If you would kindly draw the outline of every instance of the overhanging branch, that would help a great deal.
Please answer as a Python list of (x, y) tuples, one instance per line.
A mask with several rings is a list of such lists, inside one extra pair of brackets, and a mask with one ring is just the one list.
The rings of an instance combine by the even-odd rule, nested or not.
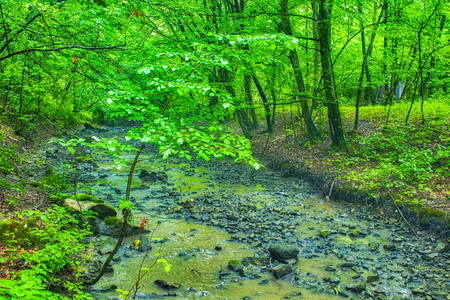
[(67, 46), (56, 48), (43, 49), (35, 48), (27, 49), (15, 52), (0, 58), (0, 62), (1, 61), (5, 60), (13, 56), (19, 55), (24, 53), (35, 52), (52, 52), (59, 51), (67, 49), (80, 49), (92, 51), (101, 50), (115, 50), (113, 49), (121, 50), (125, 50), (124, 48), (120, 48), (125, 46), (125, 44), (121, 44), (123, 45), (110, 46), (100, 47), (91, 47), (76, 45)]

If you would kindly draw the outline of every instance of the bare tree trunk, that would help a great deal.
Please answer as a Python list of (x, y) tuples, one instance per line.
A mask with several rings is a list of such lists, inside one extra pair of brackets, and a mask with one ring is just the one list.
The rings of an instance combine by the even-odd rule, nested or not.
[(266, 121), (268, 129), (269, 132), (273, 132), (272, 124), (271, 119), (271, 113), (267, 98), (265, 93), (257, 77), (256, 76), (252, 76), (253, 80), (263, 101), (266, 114)]
[(244, 86), (246, 102), (249, 106), (248, 111), (249, 111), (252, 118), (252, 126), (255, 130), (258, 126), (258, 120), (256, 114), (252, 97), (251, 88), (251, 76), (249, 75), (244, 75)]
[[(362, 29), (362, 45), (363, 49), (362, 51), (364, 55), (361, 69), (361, 73), (359, 79), (359, 83), (357, 93), (355, 117), (354, 127), (354, 131), (356, 132), (358, 131), (359, 121), (359, 108), (361, 100), (363, 87), (364, 75), (365, 71), (368, 72), (366, 69), (368, 57), (372, 51), (376, 33), (377, 28), (381, 21), (385, 7), (386, 6), (383, 6), (374, 29), (374, 33), (372, 33), (371, 38), (369, 45), (369, 49), (366, 53), (365, 48), (364, 36), (363, 33), (364, 32)], [(359, 5), (360, 13), (362, 13), (361, 7)]]
[[(300, 104), (302, 109), (302, 117), (305, 123), (309, 137), (312, 139), (316, 139), (319, 134), (317, 127), (315, 125), (307, 102), (306, 91), (297, 53), (295, 50), (289, 50), (289, 57), (293, 70), (296, 82), (300, 100)], [(286, 35), (292, 36), (292, 30), (289, 17), (288, 6), (288, 0), (281, 0), (281, 8), (283, 16), (282, 18), (283, 22), (283, 29)]]
[(333, 146), (340, 148), (341, 147), (345, 147), (345, 135), (340, 114), (339, 103), (336, 96), (330, 50), (331, 38), (331, 29), (330, 16), (332, 9), (332, 4), (333, 0), (321, 0), (319, 7), (319, 34), (321, 58), (322, 72), (326, 100), (326, 104), (328, 109), (328, 117), (330, 132), (333, 144)]

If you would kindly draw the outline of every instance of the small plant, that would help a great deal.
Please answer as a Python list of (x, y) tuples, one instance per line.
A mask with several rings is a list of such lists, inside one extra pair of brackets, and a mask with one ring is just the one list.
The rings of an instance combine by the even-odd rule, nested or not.
[(83, 293), (81, 285), (75, 280), (79, 273), (82, 258), (79, 254), (88, 246), (83, 243), (83, 238), (90, 233), (87, 229), (78, 230), (76, 219), (67, 213), (66, 209), (55, 206), (46, 212), (34, 210), (23, 211), (15, 215), (21, 222), (23, 230), (16, 231), (12, 228), (1, 228), (7, 236), (5, 244), (9, 245), (9, 256), (2, 258), (4, 264), (18, 260), (23, 260), (27, 267), (18, 271), (12, 278), (0, 281), (0, 294), (6, 297), (10, 296), (16, 299), (70, 299), (52, 291), (51, 287), (57, 286), (66, 290), (66, 294), (75, 299), (92, 299), (91, 295)]

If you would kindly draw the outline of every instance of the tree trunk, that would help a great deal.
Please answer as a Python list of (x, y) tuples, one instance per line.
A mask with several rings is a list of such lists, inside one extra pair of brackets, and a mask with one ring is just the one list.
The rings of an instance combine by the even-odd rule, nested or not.
[(271, 113), (267, 98), (265, 93), (257, 77), (256, 76), (252, 76), (253, 80), (263, 101), (266, 114), (266, 121), (269, 133), (273, 132), (272, 124), (271, 119)]
[(314, 52), (314, 73), (313, 77), (314, 85), (314, 89), (312, 105), (312, 109), (318, 107), (317, 92), (320, 88), (320, 46), (318, 28), (318, 21), (317, 23), (318, 15), (318, 11), (317, 0), (313, 0), (311, 1), (313, 13), (314, 22), (313, 20), (313, 38), (315, 39), (314, 44), (315, 51)]
[[(364, 75), (365, 71), (368, 72), (368, 69), (366, 69), (368, 57), (372, 51), (376, 33), (377, 28), (381, 21), (385, 7), (383, 6), (374, 29), (374, 33), (371, 34), (371, 39), (369, 44), (369, 48), (367, 52), (365, 50), (365, 46), (363, 30), (363, 25), (361, 22), (362, 32), (361, 30), (362, 38), (362, 47), (363, 47), (362, 51), (364, 55), (361, 69), (361, 73), (359, 79), (359, 83), (357, 93), (355, 117), (354, 127), (354, 131), (357, 132), (359, 124), (359, 108), (361, 100), (363, 87)], [(361, 8), (359, 5), (360, 13), (363, 13)]]
[(255, 130), (258, 126), (258, 120), (256, 114), (252, 97), (251, 88), (251, 76), (249, 75), (244, 75), (244, 86), (246, 102), (249, 106), (248, 111), (249, 111), (252, 118), (252, 126)]
[[(289, 57), (293, 70), (296, 82), (300, 100), (300, 104), (302, 109), (302, 117), (305, 123), (309, 137), (312, 139), (317, 139), (319, 133), (317, 128), (314, 123), (309, 107), (308, 108), (307, 98), (305, 94), (306, 90), (305, 87), (302, 73), (300, 68), (298, 56), (296, 50), (289, 50)], [(282, 18), (283, 22), (283, 29), (286, 35), (292, 36), (292, 30), (289, 17), (288, 6), (288, 0), (281, 0), (281, 8), (283, 16)]]
[[(245, 110), (241, 108), (237, 108), (235, 112), (237, 117), (238, 117), (238, 121), (243, 132), (245, 137), (247, 138), (251, 138), (252, 125)], [(232, 98), (236, 98), (236, 94), (231, 82), (228, 69), (227, 69), (223, 67), (219, 67), (219, 75), (224, 86), (227, 91), (232, 97)]]
[(331, 29), (330, 16), (332, 9), (332, 4), (333, 0), (321, 0), (319, 7), (319, 31), (320, 49), (321, 57), (322, 73), (324, 84), (326, 103), (328, 110), (328, 117), (330, 132), (333, 144), (333, 146), (340, 148), (341, 147), (345, 147), (345, 135), (340, 114), (339, 103), (336, 97), (331, 59), (330, 47), (331, 39)]

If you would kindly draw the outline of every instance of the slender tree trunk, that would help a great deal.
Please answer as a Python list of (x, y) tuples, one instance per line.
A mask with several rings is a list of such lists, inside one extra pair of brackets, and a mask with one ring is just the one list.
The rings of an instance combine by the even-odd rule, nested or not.
[[(245, 137), (247, 138), (251, 138), (252, 125), (250, 120), (244, 108), (237, 108), (235, 112), (238, 119), (238, 121), (243, 132)], [(227, 69), (223, 67), (219, 67), (219, 73), (222, 83), (223, 83), (225, 88), (230, 95), (234, 98), (236, 98), (236, 94), (231, 82), (228, 69)]]
[(266, 114), (266, 121), (268, 129), (269, 132), (273, 132), (272, 124), (271, 119), (271, 113), (267, 98), (265, 93), (257, 77), (256, 76), (252, 76), (254, 83), (257, 88), (263, 102)]
[[(427, 86), (430, 81), (432, 76), (432, 72), (431, 71), (434, 67), (436, 63), (436, 59), (434, 55), (430, 58), (430, 71), (427, 72), (427, 75), (422, 86), (421, 87), (420, 94), (423, 96), (425, 93)], [(441, 38), (445, 23), (446, 19), (446, 15), (442, 15), (439, 30), (439, 39)]]
[[(364, 55), (361, 69), (361, 73), (359, 79), (359, 83), (357, 93), (355, 117), (354, 127), (354, 131), (356, 132), (358, 131), (359, 121), (359, 108), (361, 100), (363, 87), (364, 75), (366, 69), (368, 57), (372, 51), (376, 33), (377, 28), (381, 21), (385, 7), (383, 6), (374, 29), (374, 33), (372, 33), (371, 38), (369, 45), (369, 49), (366, 53), (365, 48), (364, 36), (363, 33), (364, 32), (362, 29), (362, 41), (363, 39), (362, 45), (363, 49), (362, 51)], [(360, 10), (360, 13), (362, 13), (362, 10)]]
[(246, 102), (249, 107), (248, 110), (249, 111), (252, 118), (252, 126), (255, 130), (258, 126), (258, 120), (256, 114), (252, 97), (251, 88), (251, 76), (249, 75), (244, 75), (244, 86)]
[[(319, 133), (317, 128), (315, 125), (307, 102), (306, 91), (302, 73), (300, 68), (298, 56), (296, 50), (289, 50), (289, 57), (293, 70), (296, 82), (300, 100), (300, 104), (302, 109), (302, 117), (305, 123), (309, 137), (312, 139), (317, 139)], [(288, 0), (281, 0), (281, 8), (283, 16), (282, 18), (283, 22), (283, 29), (286, 35), (292, 36), (292, 30), (289, 17)]]
[(345, 147), (345, 133), (340, 114), (339, 103), (336, 97), (330, 50), (331, 38), (331, 27), (330, 16), (332, 9), (332, 4), (333, 0), (321, 0), (319, 7), (319, 34), (321, 58), (322, 72), (325, 93), (326, 103), (328, 110), (328, 117), (330, 132), (333, 144), (333, 146), (340, 148), (341, 147)]
[(316, 108), (318, 105), (317, 91), (320, 90), (320, 46), (318, 28), (318, 21), (317, 23), (318, 15), (318, 11), (317, 0), (312, 0), (311, 2), (313, 13), (313, 18), (315, 19), (313, 22), (313, 38), (315, 39), (314, 44), (315, 51), (314, 52), (314, 74), (313, 79), (314, 85), (314, 89), (312, 105), (312, 109)]

